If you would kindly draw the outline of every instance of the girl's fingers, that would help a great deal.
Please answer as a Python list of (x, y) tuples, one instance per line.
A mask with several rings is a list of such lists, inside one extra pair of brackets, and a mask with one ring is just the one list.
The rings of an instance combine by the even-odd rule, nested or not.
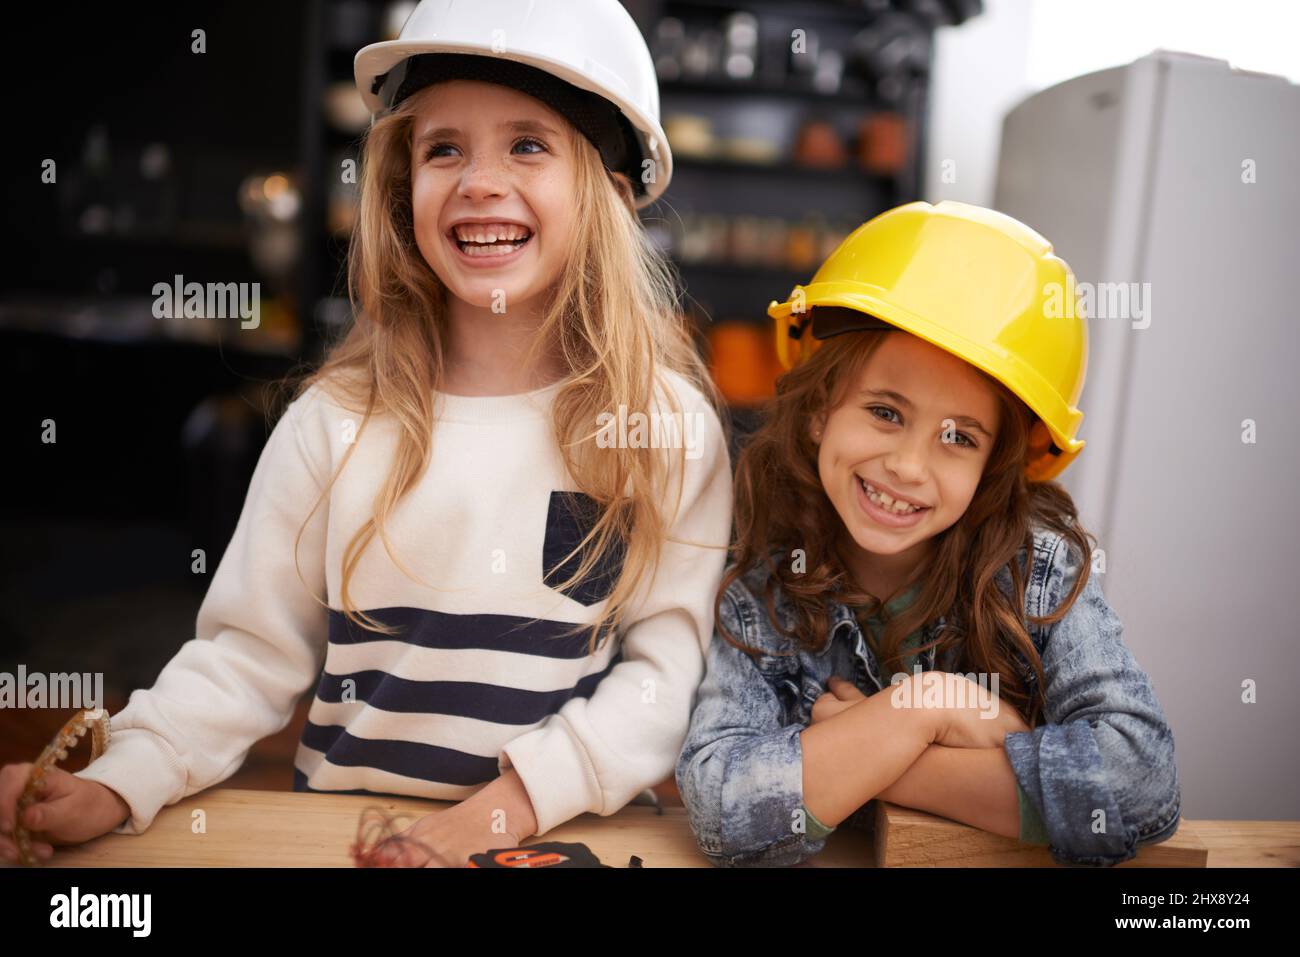
[(46, 800), (60, 798), (72, 793), (79, 780), (72, 774), (58, 767), (51, 767), (38, 785), (36, 791), (37, 795)]
[(838, 700), (855, 700), (865, 698), (864, 694), (852, 683), (839, 677), (830, 677), (828, 687)]
[(853, 702), (840, 699), (830, 692), (825, 692), (814, 703), (811, 713), (812, 723), (828, 719), (849, 707)]
[[(18, 851), (16, 843), (8, 838), (0, 837), (0, 859), (13, 864), (18, 861)], [(39, 859), (47, 860), (53, 856), (53, 848), (50, 844), (35, 840), (31, 840), (30, 847)]]
[(14, 818), (17, 801), (32, 767), (31, 762), (6, 765), (0, 769), (0, 832), (11, 833), (15, 822)]
[(79, 830), (84, 829), (86, 810), (83, 804), (72, 797), (65, 796), (46, 799), (25, 809), (22, 820), (24, 825), (32, 832), (38, 831), (45, 832), (42, 836), (48, 840), (65, 841), (69, 839), (79, 840)]
[(45, 829), (48, 825), (50, 818), (46, 805), (41, 801), (24, 809), (21, 813), (21, 820), (24, 826), (30, 830), (39, 829)]

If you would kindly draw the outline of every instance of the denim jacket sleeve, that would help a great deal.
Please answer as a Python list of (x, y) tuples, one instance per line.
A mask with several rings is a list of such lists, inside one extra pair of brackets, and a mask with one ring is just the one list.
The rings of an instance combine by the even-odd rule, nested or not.
[[(1069, 611), (1058, 623), (1043, 627), (1042, 659), (1045, 679), (1046, 723), (1030, 731), (1006, 735), (1005, 749), (1019, 783), (1042, 816), (1053, 860), (1066, 865), (1113, 865), (1133, 858), (1139, 845), (1164, 841), (1177, 830), (1180, 812), (1180, 786), (1174, 758), (1174, 739), (1148, 678), (1121, 640), (1122, 627), (1092, 574)], [(1027, 612), (1037, 617), (1055, 611), (1072, 586), (1080, 561), (1062, 537), (1052, 536), (1039, 588), (1031, 582)]]
[[(708, 654), (706, 676), (700, 687), (687, 738), (676, 768), (676, 777), (696, 840), (703, 853), (718, 866), (772, 866), (797, 864), (822, 850), (826, 840), (809, 838), (803, 820), (801, 723), (789, 721), (775, 686), (752, 657), (726, 641), (715, 629)], [(752, 647), (756, 629), (745, 629), (744, 614), (733, 585), (723, 596), (719, 617), (731, 634)], [(794, 668), (796, 658), (787, 659)]]

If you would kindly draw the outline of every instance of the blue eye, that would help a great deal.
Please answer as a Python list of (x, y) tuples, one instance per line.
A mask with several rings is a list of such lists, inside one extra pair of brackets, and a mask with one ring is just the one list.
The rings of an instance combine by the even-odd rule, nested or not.
[(457, 152), (457, 148), (450, 144), (446, 143), (436, 143), (430, 145), (426, 150), (424, 159), (427, 161), (431, 159), (449, 156)]
[(531, 155), (540, 152), (546, 152), (546, 146), (535, 138), (528, 137), (518, 140), (514, 145), (511, 151), (517, 151), (524, 146), (534, 146), (537, 150), (528, 150), (526, 154)]
[(966, 433), (962, 432), (955, 432), (957, 440), (953, 442), (944, 444), (951, 444), (960, 445), (964, 443), (967, 446), (971, 448), (977, 448), (978, 446), (976, 442)]
[[(865, 407), (871, 414), (882, 421), (901, 424), (901, 418), (895, 410), (887, 406), (873, 405)], [(971, 448), (978, 448), (978, 444), (965, 432), (956, 432), (957, 441), (948, 444), (962, 444)], [(877, 413), (884, 413), (883, 416)]]

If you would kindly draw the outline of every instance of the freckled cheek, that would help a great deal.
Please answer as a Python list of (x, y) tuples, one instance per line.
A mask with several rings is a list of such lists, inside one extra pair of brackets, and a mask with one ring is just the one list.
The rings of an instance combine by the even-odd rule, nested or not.
[(515, 186), (539, 216), (573, 206), (576, 187), (574, 174), (561, 162), (552, 159), (544, 162), (532, 164), (521, 164), (514, 170)]
[(542, 214), (542, 237), (549, 239), (551, 246), (567, 250), (576, 237), (572, 209), (565, 208), (552, 210)]
[(422, 241), (437, 239), (440, 234), (439, 221), (446, 197), (446, 190), (441, 188), (427, 177), (418, 177), (412, 184), (412, 213), (414, 229), (417, 237)]
[(563, 193), (558, 190), (534, 193), (535, 197), (545, 196), (549, 201), (529, 203), (539, 225), (539, 237), (544, 241), (544, 245), (566, 249), (575, 231), (575, 218), (571, 203), (566, 199), (557, 200), (550, 197), (566, 197), (570, 194)]

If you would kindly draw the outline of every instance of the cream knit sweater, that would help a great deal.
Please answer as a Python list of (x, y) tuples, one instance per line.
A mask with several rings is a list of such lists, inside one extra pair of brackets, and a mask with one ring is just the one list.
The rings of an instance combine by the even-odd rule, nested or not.
[[(369, 516), (396, 447), (394, 422), (378, 417), (355, 439), (360, 420), (316, 385), (292, 403), (271, 434), (252, 478), (243, 512), (199, 611), (195, 638), (184, 643), (150, 689), (136, 690), (113, 720), (110, 749), (79, 775), (119, 792), (132, 811), (117, 833), (141, 833), (162, 807), (223, 781), (240, 767), (253, 743), (286, 727), (300, 695), (314, 689), (309, 719), (295, 759), (295, 789), (463, 799), (513, 765), (531, 797), (541, 834), (584, 811), (611, 815), (643, 789), (669, 777), (684, 739), (712, 628), (714, 594), (722, 574), (731, 521), (731, 469), (719, 420), (698, 392), (674, 373), (664, 375), (679, 400), (685, 461), (675, 452), (664, 507), (674, 541), (663, 545), (658, 573), (641, 592), (621, 635), (588, 655), (585, 636), (557, 637), (568, 625), (596, 620), (618, 562), (563, 594), (556, 588), (577, 566), (559, 563), (590, 525), (593, 502), (575, 493), (552, 435), (549, 409), (559, 384), (531, 393), (486, 398), (439, 394), (431, 464), (387, 522), (390, 545), (415, 582), (396, 565), (377, 539), (367, 547), (348, 586), (353, 605), (402, 631), (391, 638), (355, 627), (340, 613), (341, 558), (349, 538)], [(323, 503), (309, 516), (320, 492), (351, 445), (354, 453)], [(680, 506), (670, 515), (676, 477), (685, 469)], [(297, 553), (302, 578), (295, 569), (293, 541), (306, 521)]]

